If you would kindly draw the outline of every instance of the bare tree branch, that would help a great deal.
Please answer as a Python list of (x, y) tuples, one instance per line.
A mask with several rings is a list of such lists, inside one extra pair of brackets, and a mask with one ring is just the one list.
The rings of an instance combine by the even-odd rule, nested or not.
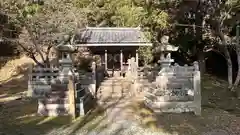
[(40, 49), (38, 44), (37, 44), (36, 40), (33, 36), (33, 33), (29, 27), (25, 24), (25, 26), (28, 32), (32, 42), (33, 42), (33, 46), (34, 45), (42, 60), (44, 61), (44, 57)]

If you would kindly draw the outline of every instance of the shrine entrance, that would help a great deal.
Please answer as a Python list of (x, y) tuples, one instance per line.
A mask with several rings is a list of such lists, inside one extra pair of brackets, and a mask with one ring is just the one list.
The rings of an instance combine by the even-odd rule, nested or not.
[(106, 68), (111, 69), (120, 70), (121, 69), (120, 54), (121, 53), (110, 53), (108, 54), (107, 63), (108, 67)]

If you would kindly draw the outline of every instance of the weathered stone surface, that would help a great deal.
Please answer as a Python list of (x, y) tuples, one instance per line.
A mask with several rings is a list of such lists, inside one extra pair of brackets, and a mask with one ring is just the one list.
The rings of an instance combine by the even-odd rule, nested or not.
[(201, 99), (200, 76), (200, 72), (198, 68), (197, 63), (194, 63), (194, 66), (180, 66), (176, 64), (176, 65), (169, 67), (165, 67), (162, 69), (160, 71), (154, 82), (150, 86), (147, 90), (145, 97), (145, 104), (150, 108), (156, 112), (172, 112), (179, 113), (183, 112), (194, 111), (196, 115), (200, 115), (201, 113)]

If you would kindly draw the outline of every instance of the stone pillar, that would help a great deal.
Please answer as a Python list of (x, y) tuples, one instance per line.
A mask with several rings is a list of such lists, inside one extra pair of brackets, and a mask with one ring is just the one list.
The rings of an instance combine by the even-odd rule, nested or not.
[(107, 57), (107, 50), (105, 50), (105, 69), (107, 72), (107, 60), (108, 62)]
[(159, 61), (161, 65), (162, 68), (166, 68), (170, 66), (172, 62), (173, 63), (175, 61), (172, 59), (171, 58), (171, 53), (168, 53), (166, 58), (164, 55), (164, 54), (163, 52), (160, 56), (160, 60)]
[(92, 64), (92, 85), (90, 89), (92, 94), (92, 95), (96, 96), (96, 64), (94, 61)]
[(138, 60), (139, 62), (139, 57), (138, 50), (136, 50), (136, 62), (137, 68), (139, 67)]
[(68, 75), (69, 75), (68, 85), (68, 89), (69, 105), (69, 112), (72, 117), (72, 120), (76, 119), (76, 103), (75, 99), (76, 95), (74, 85), (75, 87), (74, 77), (72, 72), (70, 71)]
[(62, 83), (64, 83), (68, 82), (68, 77), (67, 79), (68, 73), (72, 68), (72, 65), (73, 63), (69, 53), (68, 53), (66, 58), (62, 58), (59, 62), (61, 63), (59, 63), (61, 66), (59, 77), (59, 78)]
[(120, 52), (120, 67), (121, 73), (122, 75), (123, 65), (123, 53), (121, 49)]

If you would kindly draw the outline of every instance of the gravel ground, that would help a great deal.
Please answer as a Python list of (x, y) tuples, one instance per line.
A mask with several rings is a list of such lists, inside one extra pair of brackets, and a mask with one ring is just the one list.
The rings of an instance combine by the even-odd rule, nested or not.
[(97, 130), (88, 132), (88, 131), (82, 129), (77, 131), (76, 132), (71, 134), (72, 131), (72, 129), (71, 128), (61, 129), (54, 130), (45, 135), (65, 135), (70, 133), (71, 135), (178, 135), (176, 134), (171, 134), (165, 133), (153, 132), (147, 129), (142, 128), (141, 126), (134, 122), (132, 121), (126, 120), (124, 121), (112, 124), (105, 129), (103, 130)]
[[(131, 112), (134, 110), (129, 109), (128, 106), (130, 102), (128, 102), (130, 98), (128, 98), (123, 99), (123, 102), (120, 102), (115, 106), (107, 109), (105, 115), (100, 118), (99, 119), (92, 122), (91, 125), (95, 125), (97, 123), (98, 125), (92, 129), (91, 130), (87, 129), (88, 126), (82, 128), (78, 130), (73, 131), (74, 129), (74, 125), (70, 127), (63, 129), (54, 130), (45, 135), (64, 135), (68, 134), (75, 135), (178, 135), (173, 133), (155, 132), (147, 128), (143, 128), (138, 122), (133, 119), (136, 118), (132, 115), (135, 113)], [(99, 123), (100, 120), (100, 125)]]

